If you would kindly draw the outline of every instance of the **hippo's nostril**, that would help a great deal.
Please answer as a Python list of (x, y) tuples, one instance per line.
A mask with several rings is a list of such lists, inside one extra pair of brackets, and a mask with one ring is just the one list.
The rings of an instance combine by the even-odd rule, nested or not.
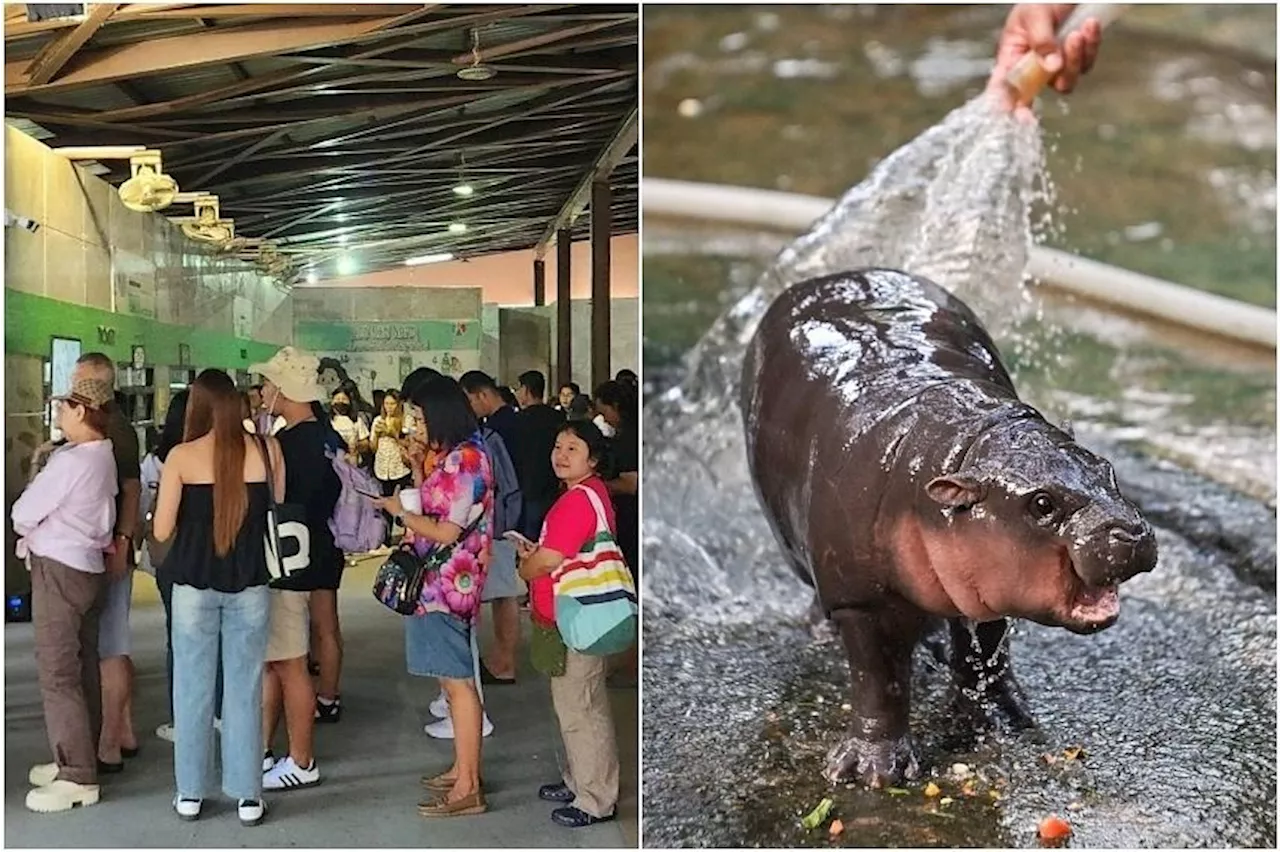
[(1141, 533), (1135, 533), (1120, 527), (1115, 527), (1110, 532), (1110, 537), (1115, 541), (1122, 544), (1135, 545), (1141, 541), (1142, 537)]

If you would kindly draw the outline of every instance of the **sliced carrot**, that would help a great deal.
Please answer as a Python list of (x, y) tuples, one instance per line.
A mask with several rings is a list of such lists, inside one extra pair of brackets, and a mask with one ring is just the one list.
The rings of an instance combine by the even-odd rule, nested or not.
[(844, 829), (844, 825), (842, 821), (838, 819), (834, 819), (831, 824), (829, 830), (830, 835), (833, 837), (840, 835)]

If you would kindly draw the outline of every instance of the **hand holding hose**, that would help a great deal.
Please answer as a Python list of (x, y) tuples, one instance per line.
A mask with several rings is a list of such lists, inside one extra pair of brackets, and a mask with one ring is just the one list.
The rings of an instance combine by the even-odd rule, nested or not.
[(1029, 113), (1029, 106), (1040, 86), (1020, 92), (1009, 84), (1009, 74), (1030, 54), (1035, 54), (1041, 71), (1055, 90), (1066, 95), (1073, 90), (1080, 75), (1089, 71), (1094, 64), (1102, 37), (1102, 23), (1090, 17), (1060, 41), (1058, 32), (1076, 8), (1076, 4), (1017, 4), (1010, 12), (999, 40), (995, 67), (989, 80), (988, 89), (1003, 107), (1011, 111)]

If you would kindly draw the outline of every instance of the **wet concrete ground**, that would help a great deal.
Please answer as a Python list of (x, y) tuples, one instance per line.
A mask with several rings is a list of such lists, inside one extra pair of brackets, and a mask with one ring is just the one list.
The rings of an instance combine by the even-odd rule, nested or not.
[(490, 812), (476, 817), (429, 820), (417, 816), (420, 775), (448, 767), (452, 742), (433, 740), (421, 731), (435, 692), (427, 681), (406, 675), (401, 620), (378, 605), (368, 592), (376, 565), (367, 562), (347, 572), (340, 601), (346, 645), (343, 721), (316, 729), (316, 755), (325, 781), (314, 789), (267, 795), (270, 812), (262, 827), (241, 828), (231, 802), (212, 798), (200, 822), (182, 823), (172, 812), (173, 779), (172, 746), (153, 735), (164, 714), (163, 613), (148, 577), (137, 577), (132, 625), (135, 663), (139, 672), (135, 714), (142, 752), (122, 774), (104, 779), (100, 804), (66, 814), (36, 815), (23, 808), (29, 766), (50, 760), (36, 681), (30, 624), (5, 626), (5, 846), (69, 848), (387, 847), (568, 848), (635, 847), (637, 843), (637, 690), (611, 690), (622, 768), (622, 797), (619, 821), (579, 830), (563, 829), (549, 821), (551, 806), (537, 798), (538, 785), (556, 780), (563, 754), (546, 680), (528, 669), (524, 648), (518, 685), (488, 688), (486, 698), (496, 732), (484, 740), (483, 771)]
[[(847, 672), (839, 642), (816, 642), (796, 614), (808, 598), (752, 528), (763, 521), (740, 484), (720, 487), (712, 513), (730, 515), (716, 535), (698, 533), (696, 542), (646, 524), (646, 569), (652, 591), (645, 624), (644, 835), (646, 846), (1034, 846), (1037, 821), (1053, 812), (1070, 819), (1076, 847), (1274, 847), (1276, 839), (1275, 594), (1239, 579), (1269, 575), (1274, 589), (1275, 511), (1194, 477), (1112, 452), (1127, 493), (1161, 499), (1164, 510), (1150, 513), (1158, 526), (1160, 566), (1122, 587), (1124, 610), (1117, 626), (1091, 638), (1020, 622), (1013, 643), (1014, 667), (1041, 725), (1038, 731), (965, 744), (945, 717), (946, 675), (921, 653), (917, 657), (913, 726), (942, 795), (933, 800), (923, 795), (924, 780), (898, 794), (829, 787), (819, 775), (825, 753), (847, 727)], [(846, 831), (838, 838), (801, 829), (798, 821), (828, 795)], [(948, 769), (961, 761), (978, 773), (969, 795)], [(1083, 757), (1062, 759), (1071, 747), (1083, 747)], [(1236, 535), (1206, 532), (1234, 528)]]

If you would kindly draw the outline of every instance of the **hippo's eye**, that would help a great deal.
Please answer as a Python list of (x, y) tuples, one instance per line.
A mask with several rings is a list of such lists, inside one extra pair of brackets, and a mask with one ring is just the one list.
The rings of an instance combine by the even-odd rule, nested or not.
[(1056, 506), (1051, 496), (1043, 492), (1039, 492), (1033, 496), (1029, 504), (1031, 512), (1037, 519), (1044, 519), (1053, 515), (1056, 510)]

